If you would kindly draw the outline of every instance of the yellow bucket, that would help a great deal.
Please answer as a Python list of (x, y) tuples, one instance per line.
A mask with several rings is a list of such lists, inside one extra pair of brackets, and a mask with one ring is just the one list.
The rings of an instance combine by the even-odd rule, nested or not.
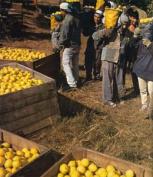
[(50, 27), (51, 31), (54, 31), (56, 28), (58, 24), (56, 20), (55, 21), (55, 16), (51, 15), (50, 18)]
[(103, 0), (97, 0), (96, 5), (96, 10), (100, 9), (104, 4), (106, 2)]
[(106, 28), (112, 28), (116, 26), (117, 22), (121, 12), (121, 10), (117, 9), (109, 8), (105, 8), (105, 13), (104, 11), (105, 17), (105, 22), (104, 23)]

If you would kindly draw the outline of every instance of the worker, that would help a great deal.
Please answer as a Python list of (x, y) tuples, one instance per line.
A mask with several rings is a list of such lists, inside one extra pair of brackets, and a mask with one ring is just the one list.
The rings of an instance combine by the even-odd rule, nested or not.
[(64, 2), (60, 4), (60, 9), (62, 12), (64, 16), (64, 20), (63, 21), (60, 29), (59, 44), (59, 49), (62, 50), (63, 48), (62, 61), (63, 69), (65, 73), (67, 82), (68, 85), (63, 86), (63, 91), (66, 91), (76, 89), (79, 79), (79, 54), (81, 42), (81, 34), (80, 23), (78, 15), (73, 9), (68, 2)]

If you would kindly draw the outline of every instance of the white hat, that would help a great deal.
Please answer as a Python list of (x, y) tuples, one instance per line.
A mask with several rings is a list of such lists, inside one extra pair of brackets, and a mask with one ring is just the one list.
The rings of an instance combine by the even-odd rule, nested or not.
[(103, 11), (99, 10), (96, 10), (95, 14), (97, 14), (102, 17), (103, 15)]
[(66, 10), (64, 11), (70, 12), (69, 3), (65, 2), (64, 2), (60, 4), (60, 9), (62, 10)]

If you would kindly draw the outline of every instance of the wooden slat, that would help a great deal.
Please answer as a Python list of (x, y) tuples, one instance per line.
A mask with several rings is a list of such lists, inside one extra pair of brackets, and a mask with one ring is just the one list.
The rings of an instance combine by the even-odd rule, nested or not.
[(3, 125), (1, 125), (1, 128), (11, 131), (14, 131), (20, 129), (24, 127), (28, 127), (29, 125), (31, 126), (32, 124), (32, 126), (37, 122), (51, 115), (51, 110), (49, 109), (45, 109), (41, 111), (40, 109), (40, 111), (29, 116), (23, 118), (16, 121), (14, 121), (7, 123)]
[[(20, 129), (19, 129), (15, 132), (18, 133), (18, 132), (23, 134), (24, 135), (28, 135), (42, 129), (51, 125), (52, 123), (52, 117), (51, 116), (47, 118), (33, 124), (24, 128)], [(53, 118), (57, 117), (56, 116), (55, 114)], [(57, 116), (59, 116), (58, 114)]]
[(32, 115), (40, 111), (40, 110), (49, 109), (50, 109), (50, 102), (52, 101), (46, 100), (36, 103), (33, 103), (35, 104), (29, 105), (24, 107), (19, 110), (18, 109), (14, 111), (6, 113), (0, 115), (0, 125), (3, 125), (9, 122), (16, 121), (19, 119), (21, 119), (28, 116)]
[[(21, 98), (17, 100), (12, 102), (10, 101), (6, 104), (0, 105), (0, 119), (3, 118), (3, 113), (6, 113), (14, 111), (18, 109), (18, 110), (25, 107), (25, 106), (35, 104), (33, 103), (37, 103), (47, 99), (51, 97), (49, 96), (48, 95), (48, 94), (45, 93), (41, 93), (43, 94), (35, 95), (34, 95), (30, 97), (24, 98), (23, 101), (21, 96)], [(51, 93), (50, 91), (49, 95)]]

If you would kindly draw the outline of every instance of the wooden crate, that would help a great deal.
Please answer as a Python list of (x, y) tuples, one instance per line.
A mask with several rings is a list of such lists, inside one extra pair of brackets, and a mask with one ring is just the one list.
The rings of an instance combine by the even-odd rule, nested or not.
[[(42, 145), (40, 145), (34, 142), (21, 137), (5, 130), (1, 129), (0, 130), (0, 141), (4, 141), (10, 143), (14, 149), (17, 149), (22, 150), (20, 149), (27, 147), (25, 148), (30, 148), (34, 147), (38, 149), (40, 153), (40, 156), (34, 161), (21, 168), (19, 171), (12, 175), (12, 177), (32, 177), (37, 176), (37, 177), (41, 176), (41, 174), (49, 168), (49, 166), (56, 162), (60, 157), (58, 154), (53, 151), (47, 148)], [(37, 168), (38, 170), (36, 170)], [(39, 166), (39, 169), (38, 168)]]
[(45, 57), (38, 60), (32, 61), (19, 61), (9, 60), (11, 59), (7, 60), (4, 60), (0, 59), (0, 65), (14, 62), (17, 63), (21, 64), (28, 67), (41, 73), (49, 77), (56, 79), (58, 78), (60, 70), (60, 54), (53, 54), (49, 55)]
[(145, 176), (145, 168), (143, 167), (130, 162), (123, 160), (107, 155), (91, 150), (84, 148), (77, 148), (72, 151), (72, 152), (65, 156), (56, 163), (44, 173), (41, 177), (56, 177), (59, 170), (59, 167), (61, 163), (67, 163), (71, 160), (76, 159), (74, 160), (79, 160), (83, 158), (88, 158), (89, 160), (94, 162), (97, 166), (101, 167), (105, 167), (110, 164), (114, 166), (122, 172), (124, 173), (126, 170), (130, 169), (134, 171), (136, 175), (136, 177), (153, 177), (153, 176), (150, 176), (151, 172), (151, 171), (148, 170), (146, 173), (147, 174), (149, 174)]
[(59, 107), (58, 103), (57, 96), (55, 81), (52, 79), (42, 74), (32, 70), (32, 69), (28, 68), (17, 63), (11, 63), (9, 64), (1, 65), (0, 68), (7, 66), (17, 67), (23, 70), (26, 70), (30, 72), (33, 76), (34, 77), (40, 79), (44, 81), (44, 84), (26, 89), (16, 92), (0, 96), (0, 127), (13, 132), (24, 134), (29, 134), (42, 128), (51, 125), (51, 124), (53, 117), (60, 117)]

